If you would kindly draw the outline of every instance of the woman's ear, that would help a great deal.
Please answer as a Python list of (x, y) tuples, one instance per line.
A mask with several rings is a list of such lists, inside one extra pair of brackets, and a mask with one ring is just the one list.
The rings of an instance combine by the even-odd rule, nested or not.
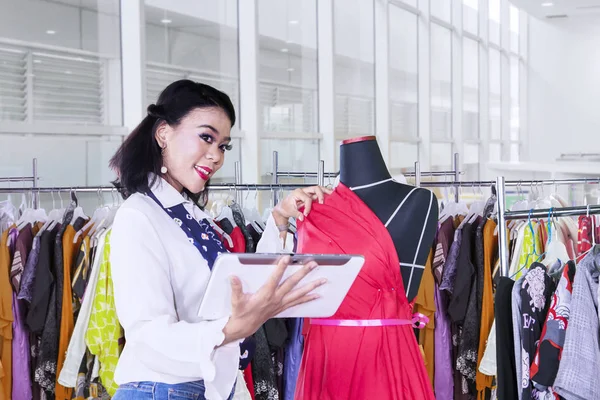
[(155, 138), (158, 144), (161, 148), (165, 148), (167, 144), (169, 137), (170, 131), (169, 133), (170, 128), (168, 124), (164, 121), (161, 121), (161, 122), (157, 128), (155, 134)]

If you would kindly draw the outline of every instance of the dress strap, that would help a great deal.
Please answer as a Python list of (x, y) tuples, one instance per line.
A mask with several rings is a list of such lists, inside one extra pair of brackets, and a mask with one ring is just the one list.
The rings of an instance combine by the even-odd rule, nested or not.
[(379, 319), (357, 320), (327, 319), (310, 319), (310, 324), (313, 325), (327, 326), (348, 327), (373, 327), (392, 326), (411, 325), (415, 328), (422, 329), (426, 326), (429, 321), (428, 317), (420, 313), (415, 313), (411, 320), (405, 319)]

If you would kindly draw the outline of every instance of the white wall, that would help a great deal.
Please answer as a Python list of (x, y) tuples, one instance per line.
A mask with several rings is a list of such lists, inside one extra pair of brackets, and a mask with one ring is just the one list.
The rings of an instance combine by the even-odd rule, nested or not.
[(600, 52), (600, 16), (576, 17), (551, 22), (530, 18), (529, 47), (530, 54), (529, 87), (529, 157), (531, 161), (552, 161), (562, 153), (571, 152), (600, 152)]

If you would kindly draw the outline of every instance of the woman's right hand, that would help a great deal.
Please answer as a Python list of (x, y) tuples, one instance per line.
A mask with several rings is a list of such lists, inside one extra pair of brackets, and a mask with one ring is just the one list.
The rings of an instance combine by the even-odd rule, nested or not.
[(319, 280), (311, 282), (298, 288), (295, 286), (311, 271), (318, 266), (315, 262), (310, 262), (283, 282), (280, 281), (292, 259), (288, 256), (284, 256), (279, 261), (276, 269), (267, 282), (254, 294), (243, 293), (242, 282), (236, 277), (231, 277), (232, 297), (232, 315), (223, 330), (225, 337), (223, 344), (225, 344), (248, 337), (255, 333), (268, 319), (272, 318), (283, 311), (297, 305), (309, 302), (318, 298), (317, 294), (309, 294), (316, 288), (324, 284), (327, 280)]

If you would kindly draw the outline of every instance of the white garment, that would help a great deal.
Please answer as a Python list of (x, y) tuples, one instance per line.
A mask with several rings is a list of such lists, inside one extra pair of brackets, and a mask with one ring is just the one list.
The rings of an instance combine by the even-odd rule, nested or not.
[(238, 371), (238, 375), (233, 399), (236, 400), (252, 400), (252, 398), (250, 393), (246, 385), (243, 373), (240, 371)]
[[(234, 385), (238, 372), (240, 351), (238, 341), (221, 346), (224, 339), (223, 329), (229, 318), (212, 321), (204, 321), (197, 315), (210, 275), (210, 270), (206, 261), (181, 228), (152, 198), (137, 192), (129, 197), (122, 205), (116, 214), (111, 233), (111, 269), (117, 315), (125, 331), (126, 343), (115, 372), (115, 381), (119, 384), (141, 381), (153, 381), (175, 384), (198, 380), (204, 380), (207, 399), (227, 399)], [(160, 177), (152, 187), (153, 193), (166, 209), (182, 203), (191, 216), (197, 220), (211, 218)], [(268, 221), (257, 251), (262, 252), (281, 252), (282, 248), (276, 225), (272, 217)]]
[(496, 376), (497, 374), (496, 342), (496, 331), (495, 318), (486, 343), (485, 351), (479, 366), (479, 372), (485, 375), (492, 376)]
[(89, 280), (85, 290), (84, 296), (76, 323), (68, 347), (64, 364), (59, 376), (58, 382), (65, 387), (76, 388), (78, 374), (86, 349), (85, 336), (91, 315), (92, 308), (95, 290), (97, 285), (100, 267), (105, 241), (107, 231), (105, 231), (99, 236), (94, 259)]

